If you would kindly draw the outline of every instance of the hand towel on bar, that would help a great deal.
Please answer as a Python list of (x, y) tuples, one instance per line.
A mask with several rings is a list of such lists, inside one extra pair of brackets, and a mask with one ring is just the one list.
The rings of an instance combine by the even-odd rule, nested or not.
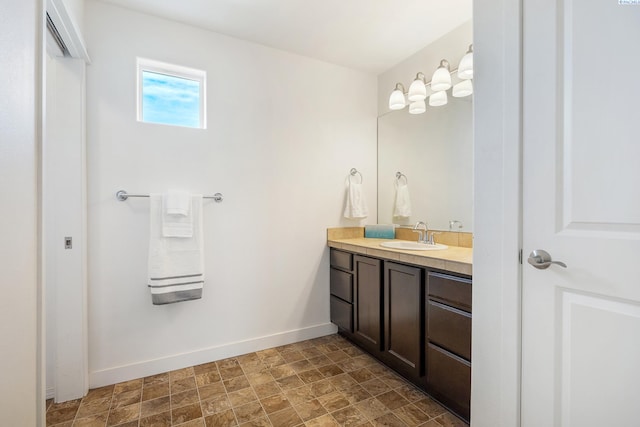
[(165, 214), (176, 215), (189, 216), (191, 211), (191, 197), (190, 193), (181, 191), (169, 190), (166, 195), (165, 206)]
[(344, 212), (344, 218), (354, 219), (365, 218), (368, 216), (368, 211), (364, 195), (363, 188), (361, 183), (352, 183), (350, 179), (347, 194), (346, 206)]
[(202, 231), (202, 195), (191, 195), (191, 213), (193, 220), (193, 234), (191, 238), (179, 237), (163, 237), (163, 197), (159, 194), (150, 194), (150, 237), (148, 263), (148, 286), (151, 292), (153, 305), (160, 305), (201, 298), (204, 278), (203, 236)]
[(191, 206), (192, 202), (191, 194), (184, 192), (170, 191), (162, 196), (162, 235), (165, 237), (178, 237), (189, 238), (193, 236), (193, 218)]
[(411, 205), (408, 187), (408, 185), (404, 184), (396, 184), (396, 194), (394, 212), (394, 217), (411, 217)]

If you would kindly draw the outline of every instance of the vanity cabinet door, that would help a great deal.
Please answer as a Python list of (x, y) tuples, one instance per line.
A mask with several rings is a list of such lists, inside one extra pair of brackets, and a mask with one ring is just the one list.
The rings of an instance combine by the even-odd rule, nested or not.
[(384, 346), (384, 355), (387, 362), (397, 370), (407, 377), (418, 380), (422, 374), (423, 368), (422, 359), (424, 318), (422, 304), (424, 296), (423, 275), (423, 270), (419, 268), (385, 261), (384, 268), (384, 315), (385, 323)]
[(355, 292), (355, 297), (354, 308), (355, 312), (354, 331), (354, 339), (358, 341), (361, 345), (373, 353), (380, 352), (382, 344), (382, 311), (381, 260), (356, 255), (354, 256)]

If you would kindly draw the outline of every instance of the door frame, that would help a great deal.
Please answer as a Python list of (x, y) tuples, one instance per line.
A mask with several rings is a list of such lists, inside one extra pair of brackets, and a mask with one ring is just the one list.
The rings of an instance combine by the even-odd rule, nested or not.
[(520, 261), (522, 242), (522, 0), (473, 0), (474, 41), (474, 227), (473, 286), (472, 375), (471, 421), (473, 427), (496, 426), (512, 427), (520, 425), (521, 390), (521, 310), (522, 266)]

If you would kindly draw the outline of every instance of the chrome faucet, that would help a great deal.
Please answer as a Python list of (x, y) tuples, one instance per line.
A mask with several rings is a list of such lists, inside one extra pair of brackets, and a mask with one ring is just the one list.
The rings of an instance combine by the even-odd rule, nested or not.
[[(418, 221), (415, 225), (413, 229), (413, 232), (415, 232), (419, 233), (418, 239), (418, 243), (423, 243), (427, 244), (428, 242), (428, 228), (426, 223), (422, 221)], [(419, 227), (423, 227), (422, 229)]]

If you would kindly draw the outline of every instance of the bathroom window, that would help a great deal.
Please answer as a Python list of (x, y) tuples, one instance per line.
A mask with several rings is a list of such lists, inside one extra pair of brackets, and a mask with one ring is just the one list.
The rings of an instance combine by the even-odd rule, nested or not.
[(137, 120), (143, 122), (206, 129), (206, 72), (204, 71), (142, 58), (137, 58), (137, 81), (138, 85), (137, 102)]

